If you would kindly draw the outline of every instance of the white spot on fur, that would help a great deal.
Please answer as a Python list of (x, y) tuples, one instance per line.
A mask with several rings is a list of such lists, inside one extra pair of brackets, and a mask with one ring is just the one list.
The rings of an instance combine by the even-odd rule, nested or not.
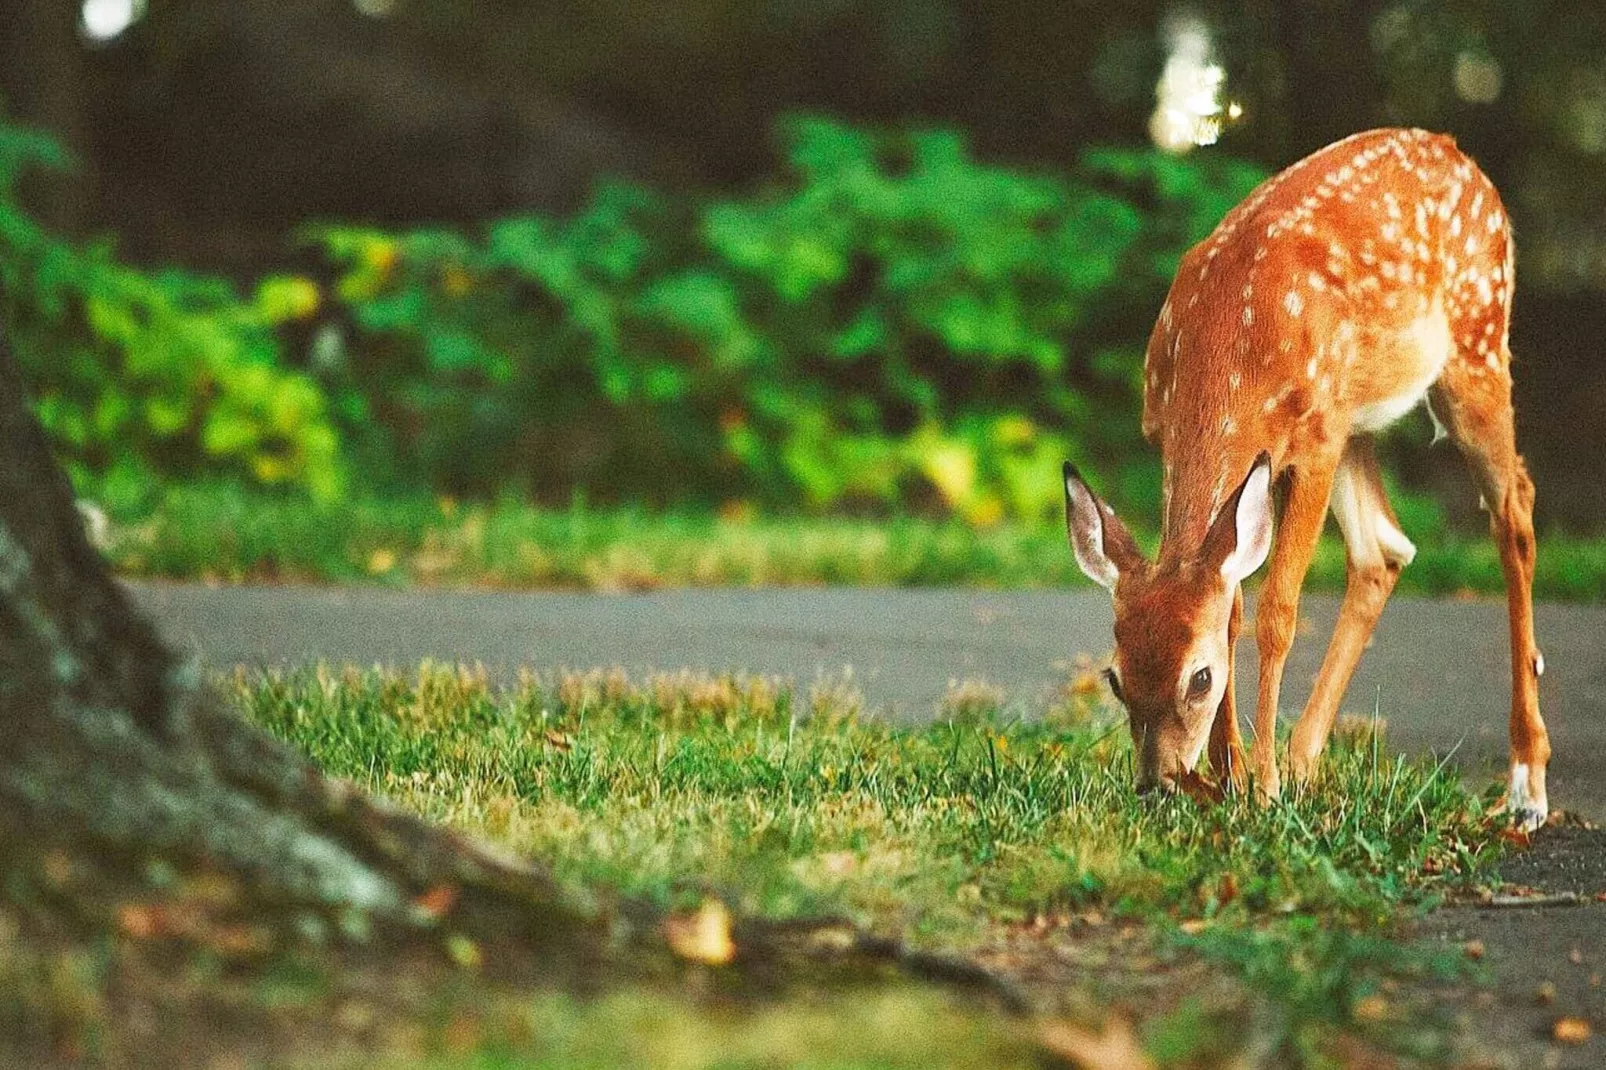
[(1291, 289), (1286, 295), (1284, 301), (1284, 305), (1286, 309), (1291, 316), (1298, 317), (1301, 313), (1303, 306), (1303, 300), (1297, 291)]

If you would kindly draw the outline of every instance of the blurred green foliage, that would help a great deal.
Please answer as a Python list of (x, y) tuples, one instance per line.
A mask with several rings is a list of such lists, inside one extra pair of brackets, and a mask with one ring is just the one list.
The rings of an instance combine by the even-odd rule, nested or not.
[(565, 221), (529, 215), (500, 220), (473, 237), (439, 229), (396, 233), (333, 226), (313, 234), (339, 268), (335, 297), (349, 312), (348, 330), (313, 346), (361, 468), (397, 484), (479, 496), (511, 489), (554, 501), (580, 491), (597, 498), (825, 511), (952, 510), (973, 523), (1050, 517), (1060, 508), (1059, 462), (1069, 456), (1101, 472), (1125, 501), (1158, 506), (1156, 467), (1137, 437), (1142, 342), (1181, 253), (1264, 176), (1256, 168), (1217, 156), (1183, 160), (1148, 151), (1097, 150), (1072, 177), (1027, 173), (977, 162), (958, 135), (944, 131), (875, 132), (818, 119), (786, 123), (787, 175), (747, 197), (676, 203), (633, 186), (604, 185), (582, 211)]
[(90, 482), (111, 498), (135, 495), (165, 477), (230, 477), (267, 485), (292, 485), (321, 498), (332, 497), (342, 484), (338, 437), (327, 416), (325, 396), (316, 381), (283, 367), (275, 326), (316, 310), (319, 294), (305, 279), (267, 279), (252, 300), (243, 302), (227, 282), (177, 271), (143, 273), (119, 262), (108, 243), (77, 245), (47, 231), (24, 210), (16, 191), (23, 172), (36, 168), (66, 169), (68, 161), (51, 139), (0, 122), (0, 313), (57, 454), (80, 487)]
[[(45, 425), (76, 478), (112, 501), (135, 498), (164, 480), (220, 477), (298, 487), (327, 499), (356, 471), (365, 493), (439, 493), (809, 512), (954, 514), (977, 526), (1058, 516), (1062, 458), (1090, 466), (1136, 515), (1158, 512), (1157, 467), (1137, 434), (1142, 342), (1180, 256), (1263, 176), (1256, 168), (1219, 156), (1180, 160), (1151, 151), (1091, 150), (1073, 176), (1029, 173), (978, 162), (948, 130), (874, 131), (808, 117), (783, 126), (787, 173), (748, 196), (697, 200), (607, 183), (571, 218), (524, 215), (494, 221), (473, 236), (441, 228), (398, 232), (328, 225), (307, 232), (333, 268), (325, 284), (298, 275), (269, 278), (245, 301), (224, 281), (171, 270), (146, 274), (120, 263), (109, 246), (71, 244), (41, 228), (19, 205), (15, 182), (25, 168), (65, 163), (48, 139), (0, 126), (0, 276), (8, 324)], [(290, 370), (281, 354), (287, 337), (310, 339), (305, 371)]]

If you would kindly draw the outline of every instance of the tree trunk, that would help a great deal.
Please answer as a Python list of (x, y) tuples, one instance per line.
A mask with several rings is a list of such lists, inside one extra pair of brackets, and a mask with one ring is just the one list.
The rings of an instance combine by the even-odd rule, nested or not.
[(543, 958), (543, 971), (559, 981), (594, 968), (610, 949), (652, 932), (653, 918), (636, 910), (641, 927), (628, 924), (632, 909), (567, 895), (540, 867), (497, 857), (490, 850), (384, 806), (322, 775), (294, 752), (227, 711), (201, 680), (196, 667), (171, 655), (89, 546), (73, 494), (28, 406), (17, 365), (0, 337), (0, 730), (7, 742), (0, 754), (0, 864), (10, 876), (42, 871), (51, 856), (66, 857), (81, 874), (74, 887), (100, 890), (72, 904), (88, 921), (105, 920), (149, 882), (149, 874), (206, 872), (236, 881), (246, 911), (300, 925), (321, 919), (342, 931), (405, 936), (440, 920), (414, 902), (428, 890), (449, 887), (454, 929), (522, 941)]

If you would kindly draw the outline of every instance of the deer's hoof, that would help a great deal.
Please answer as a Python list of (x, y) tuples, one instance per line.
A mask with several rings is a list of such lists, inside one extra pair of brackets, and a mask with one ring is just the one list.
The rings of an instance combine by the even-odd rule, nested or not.
[(1544, 809), (1528, 807), (1517, 808), (1513, 809), (1508, 807), (1513, 827), (1523, 832), (1532, 832), (1545, 824), (1548, 819), (1548, 814)]
[(1295, 788), (1303, 790), (1315, 777), (1319, 767), (1319, 756), (1309, 757), (1291, 757), (1289, 764), (1290, 779)]
[(1514, 826), (1523, 832), (1530, 832), (1544, 824), (1548, 818), (1549, 811), (1544, 782), (1544, 768), (1538, 767), (1532, 768), (1521, 762), (1512, 764), (1509, 786), (1503, 809), (1510, 817)]

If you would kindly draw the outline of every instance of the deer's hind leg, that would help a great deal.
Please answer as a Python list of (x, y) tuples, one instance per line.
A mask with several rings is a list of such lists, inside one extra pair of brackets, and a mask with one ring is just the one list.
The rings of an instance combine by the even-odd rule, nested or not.
[(1515, 445), (1509, 353), (1503, 347), (1491, 360), (1464, 353), (1453, 359), (1429, 395), (1433, 411), (1466, 459), (1490, 516), (1491, 530), (1499, 551), (1507, 589), (1511, 657), (1510, 774), (1505, 806), (1517, 825), (1529, 830), (1543, 823), (1549, 814), (1545, 772), (1552, 749), (1538, 703), (1538, 679), (1544, 669), (1544, 660), (1535, 642), (1531, 593), (1536, 551), (1533, 521), (1534, 487)]
[(1400, 529), (1386, 496), (1370, 436), (1351, 438), (1334, 480), (1330, 506), (1344, 537), (1347, 560), (1346, 590), (1339, 616), (1309, 700), (1292, 733), (1289, 750), (1291, 773), (1296, 782), (1306, 781), (1314, 773), (1349, 682), (1403, 567), (1413, 559), (1416, 550)]

